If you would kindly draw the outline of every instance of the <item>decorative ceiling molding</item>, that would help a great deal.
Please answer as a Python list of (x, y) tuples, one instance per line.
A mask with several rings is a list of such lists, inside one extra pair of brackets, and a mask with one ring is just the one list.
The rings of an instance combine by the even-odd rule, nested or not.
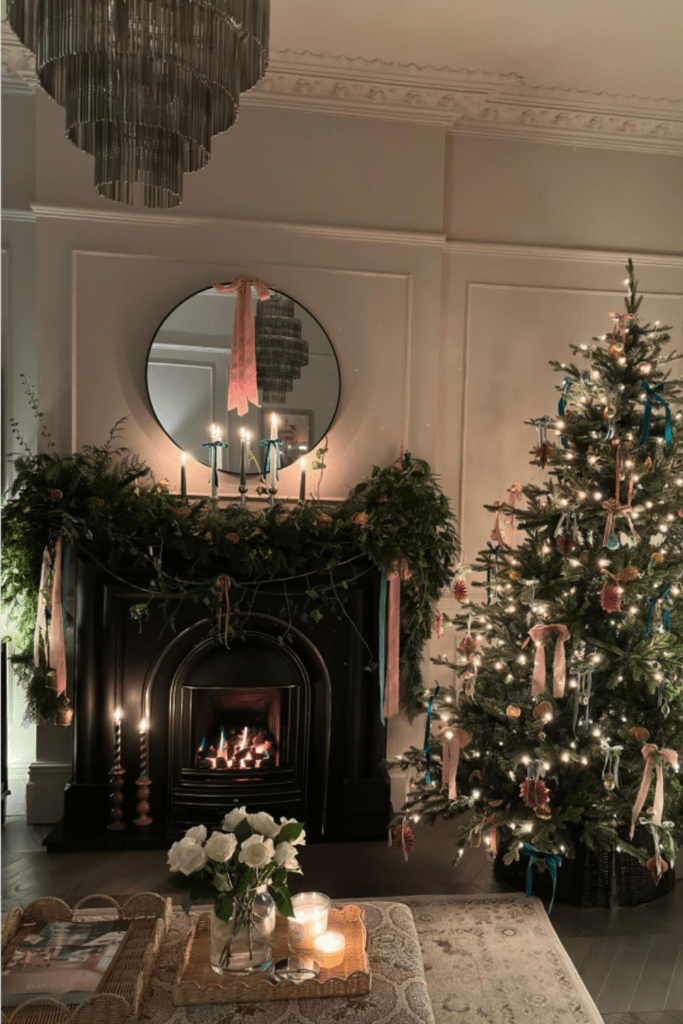
[[(272, 50), (267, 77), (241, 101), (248, 105), (438, 126), (449, 133), (669, 154), (683, 156), (683, 100), (648, 98), (528, 85), (520, 75), (462, 69), (437, 68), (287, 50)], [(36, 87), (34, 56), (22, 46), (5, 21), (2, 25), (2, 87), (4, 92), (25, 93)]]

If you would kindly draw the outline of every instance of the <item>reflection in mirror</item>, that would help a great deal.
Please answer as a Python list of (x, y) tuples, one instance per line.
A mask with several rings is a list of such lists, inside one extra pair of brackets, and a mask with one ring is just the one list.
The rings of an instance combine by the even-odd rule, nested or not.
[(153, 339), (147, 358), (147, 386), (152, 409), (165, 432), (188, 456), (209, 466), (209, 449), (202, 446), (218, 434), (228, 446), (218, 450), (218, 468), (231, 473), (239, 473), (241, 431), (248, 432), (251, 455), (246, 472), (259, 474), (264, 452), (259, 440), (271, 437), (271, 414), (276, 413), (278, 437), (282, 439), (281, 453), (283, 469), (317, 446), (329, 429), (335, 415), (340, 395), (339, 365), (331, 342), (321, 325), (306, 309), (284, 294), (271, 290), (271, 297), (263, 302), (251, 288), (255, 325), (256, 366), (260, 407), (251, 406), (244, 417), (226, 409), (236, 302), (236, 293), (218, 293), (212, 286), (185, 299), (164, 319)]

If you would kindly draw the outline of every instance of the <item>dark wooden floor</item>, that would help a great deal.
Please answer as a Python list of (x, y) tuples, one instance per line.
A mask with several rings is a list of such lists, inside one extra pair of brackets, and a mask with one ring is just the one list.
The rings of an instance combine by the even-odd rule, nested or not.
[[(683, 885), (679, 884), (672, 893), (650, 905), (631, 909), (583, 909), (556, 904), (551, 920), (607, 1024), (683, 1024)], [(320, 889), (335, 898), (391, 897), (421, 894), (467, 894), (506, 890), (494, 876), (483, 850), (468, 850), (457, 869), (450, 868), (449, 859), (455, 827), (442, 824), (417, 830), (415, 852), (406, 865), (398, 853), (380, 842), (309, 845), (300, 852), (305, 876), (292, 878), (294, 891)], [(47, 854), (40, 842), (49, 829), (26, 825), (23, 818), (10, 817), (2, 830), (2, 904), (4, 911), (17, 902), (26, 904), (41, 895), (56, 895), (71, 904), (86, 895), (102, 891), (118, 896), (149, 890), (171, 895), (164, 854), (160, 851), (96, 853)]]

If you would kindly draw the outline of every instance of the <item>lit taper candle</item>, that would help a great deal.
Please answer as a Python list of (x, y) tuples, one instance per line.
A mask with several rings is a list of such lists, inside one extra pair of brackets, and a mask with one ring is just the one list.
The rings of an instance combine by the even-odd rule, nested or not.
[(187, 499), (187, 493), (186, 470), (187, 453), (183, 452), (181, 455), (180, 480), (180, 495), (182, 499)]
[(140, 750), (140, 778), (145, 780), (148, 776), (148, 762), (147, 737), (149, 725), (147, 719), (143, 718), (140, 723), (139, 728)]
[(114, 713), (114, 768), (121, 768), (121, 728), (122, 712), (120, 708), (117, 708)]
[[(278, 456), (277, 447), (273, 446), (271, 451), (270, 466), (270, 489), (274, 492), (276, 488), (277, 476), (277, 462)], [(272, 442), (278, 440), (278, 421), (274, 412), (271, 418), (271, 433), (270, 437)]]
[(305, 460), (302, 456), (300, 460), (300, 479), (299, 500), (301, 504), (305, 504), (306, 494), (306, 467)]

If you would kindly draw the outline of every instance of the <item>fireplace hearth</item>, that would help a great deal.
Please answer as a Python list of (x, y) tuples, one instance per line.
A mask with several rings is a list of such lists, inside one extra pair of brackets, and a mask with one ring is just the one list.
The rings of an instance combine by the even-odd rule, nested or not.
[[(133, 621), (129, 607), (140, 602), (144, 579), (117, 567), (117, 578), (89, 558), (79, 558), (75, 570), (74, 733), (74, 776), (65, 793), (65, 818), (44, 841), (50, 850), (165, 846), (194, 824), (218, 828), (225, 813), (237, 805), (304, 821), (310, 841), (370, 838), (385, 836), (389, 812), (389, 788), (381, 762), (386, 752), (386, 731), (380, 720), (378, 676), (366, 670), (369, 660), (377, 661), (379, 576), (372, 567), (344, 567), (335, 574), (341, 606), (315, 624), (301, 614), (312, 577), (299, 588), (288, 582), (286, 598), (273, 583), (256, 591), (238, 637), (227, 647), (216, 638), (206, 606), (183, 597), (175, 610), (173, 631), (167, 623), (159, 600), (154, 600), (147, 620)], [(109, 775), (113, 754), (113, 715), (116, 707), (123, 709), (122, 762), (124, 770), (124, 832), (107, 831)], [(152, 826), (134, 827), (135, 785), (139, 767), (137, 722), (144, 717), (149, 721), (148, 745)]]

